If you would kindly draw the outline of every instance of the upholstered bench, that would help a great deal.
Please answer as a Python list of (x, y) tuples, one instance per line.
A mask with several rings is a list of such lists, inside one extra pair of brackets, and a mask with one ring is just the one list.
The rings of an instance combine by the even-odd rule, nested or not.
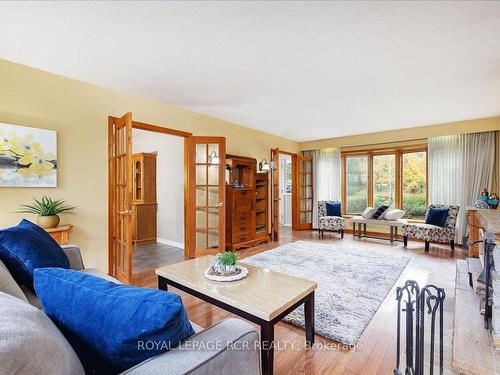
[[(407, 224), (407, 220), (401, 219), (396, 220), (374, 219), (367, 219), (362, 216), (355, 216), (349, 219), (353, 226), (353, 236), (360, 238), (358, 239), (364, 238), (387, 239), (386, 237), (371, 236), (367, 235), (366, 226), (368, 224), (385, 226), (389, 226), (390, 230), (389, 240), (392, 244), (395, 241), (400, 241), (397, 237), (399, 228), (403, 227), (403, 225)], [(356, 228), (356, 223), (357, 225), (357, 231)]]

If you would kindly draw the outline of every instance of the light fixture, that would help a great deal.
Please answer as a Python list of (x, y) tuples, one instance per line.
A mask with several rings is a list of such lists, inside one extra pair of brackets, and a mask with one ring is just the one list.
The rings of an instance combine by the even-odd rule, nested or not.
[(220, 160), (220, 159), (217, 155), (216, 151), (214, 150), (210, 152), (209, 159), (209, 163), (212, 164), (219, 164)]
[(271, 169), (270, 165), (266, 159), (262, 159), (261, 163), (260, 161), (259, 164), (259, 170), (265, 172), (267, 172), (271, 170)]

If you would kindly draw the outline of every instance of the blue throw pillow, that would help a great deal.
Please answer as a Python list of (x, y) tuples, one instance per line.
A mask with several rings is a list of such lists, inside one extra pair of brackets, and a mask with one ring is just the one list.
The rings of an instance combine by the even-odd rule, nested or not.
[(58, 327), (71, 344), (82, 363), (87, 374), (109, 374), (121, 372), (151, 357), (158, 355), (183, 341), (194, 333), (179, 295), (155, 289), (148, 289), (114, 283), (82, 272), (57, 268), (36, 269), (34, 283), (36, 292), (45, 312)]
[(66, 255), (62, 249), (52, 237), (43, 229), (27, 220), (23, 219), (17, 226), (0, 230), (0, 260), (4, 263), (11, 273), (16, 282), (25, 286), (33, 291), (33, 273), (36, 268), (51, 267), (69, 268), (69, 261)]
[(340, 217), (342, 216), (341, 211), (341, 203), (337, 202), (326, 202), (326, 215), (329, 216), (335, 216)]
[(441, 208), (430, 208), (427, 215), (425, 223), (427, 224), (431, 224), (436, 226), (443, 227), (445, 226), (447, 218), (449, 214), (449, 209)]

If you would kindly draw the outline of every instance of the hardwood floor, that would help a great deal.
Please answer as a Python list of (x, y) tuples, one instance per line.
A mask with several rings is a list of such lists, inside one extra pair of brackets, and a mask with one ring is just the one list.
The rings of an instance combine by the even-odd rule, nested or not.
[[(411, 258), (409, 263), (361, 336), (356, 348), (348, 348), (320, 336), (316, 335), (316, 346), (312, 349), (305, 349), (303, 329), (284, 323), (277, 323), (275, 330), (275, 340), (289, 343), (286, 349), (277, 348), (275, 355), (274, 373), (279, 375), (292, 374), (344, 374), (352, 375), (391, 374), (395, 365), (396, 349), (396, 314), (395, 287), (401, 285), (408, 279), (416, 280), (422, 287), (430, 279), (446, 288), (446, 293), (452, 296), (455, 282), (455, 259), (466, 259), (466, 250), (457, 246), (455, 252), (451, 252), (449, 246), (432, 244), (429, 253), (424, 253), (424, 243), (410, 241), (407, 250), (399, 243), (391, 245), (386, 241), (352, 239), (352, 234), (346, 234), (342, 241), (337, 234), (325, 233), (325, 239), (320, 240), (317, 231), (293, 231), (283, 227), (279, 243), (268, 243), (240, 251), (243, 258), (297, 240), (306, 240), (324, 243), (332, 243), (349, 247), (374, 250), (382, 252), (403, 254)], [(172, 289), (181, 295), (191, 320), (200, 326), (207, 327), (221, 320), (231, 316), (231, 314), (193, 297)], [(134, 279), (136, 285), (156, 287), (156, 279), (153, 268), (143, 272)], [(446, 373), (453, 373), (451, 369), (451, 330), (445, 329), (445, 365)], [(453, 298), (446, 299), (445, 304), (447, 322), (453, 317)]]
[(180, 262), (184, 260), (184, 250), (179, 248), (156, 242), (156, 243), (136, 245), (133, 246), (133, 269), (134, 277), (137, 275), (141, 275), (144, 273), (149, 274), (153, 270), (164, 265)]

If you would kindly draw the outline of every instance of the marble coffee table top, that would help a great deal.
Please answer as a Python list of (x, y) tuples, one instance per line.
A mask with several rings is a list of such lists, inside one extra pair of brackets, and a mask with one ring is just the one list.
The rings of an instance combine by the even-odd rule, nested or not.
[(216, 257), (209, 255), (162, 267), (155, 270), (156, 274), (160, 276), (239, 309), (265, 320), (270, 321), (291, 306), (309, 294), (317, 288), (316, 282), (250, 265), (244, 264), (248, 271), (248, 276), (241, 280), (230, 282), (220, 282), (208, 280), (204, 275), (205, 271), (214, 263)]

